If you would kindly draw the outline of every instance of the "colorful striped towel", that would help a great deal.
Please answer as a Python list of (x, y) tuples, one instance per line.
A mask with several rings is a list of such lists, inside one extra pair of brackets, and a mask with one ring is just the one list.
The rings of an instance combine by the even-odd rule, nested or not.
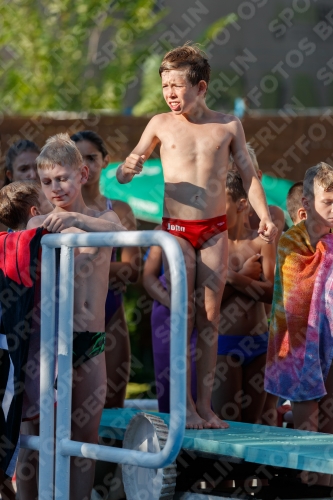
[(316, 400), (326, 395), (325, 382), (333, 357), (333, 234), (327, 234), (313, 249), (304, 221), (286, 231), (279, 241), (272, 313), (265, 378), (265, 387), (266, 391), (292, 401)]

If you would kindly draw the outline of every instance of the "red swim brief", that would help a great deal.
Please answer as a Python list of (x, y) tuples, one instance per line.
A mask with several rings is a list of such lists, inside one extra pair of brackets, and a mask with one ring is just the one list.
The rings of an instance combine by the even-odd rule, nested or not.
[(227, 228), (227, 221), (226, 214), (218, 217), (202, 220), (186, 220), (163, 217), (162, 220), (162, 229), (174, 235), (185, 239), (191, 243), (196, 250), (200, 249), (204, 243), (214, 236), (225, 231)]

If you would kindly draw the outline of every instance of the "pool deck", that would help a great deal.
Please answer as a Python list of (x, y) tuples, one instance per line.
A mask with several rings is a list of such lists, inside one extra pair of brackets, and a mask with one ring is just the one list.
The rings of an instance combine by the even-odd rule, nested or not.
[[(273, 466), (333, 474), (333, 435), (283, 428), (233, 422), (229, 422), (231, 428), (224, 430), (186, 430), (182, 446), (183, 449), (211, 457), (224, 457), (232, 461), (239, 462), (243, 461)], [(126, 429), (132, 417), (141, 410), (126, 408), (124, 409), (108, 409), (103, 411), (99, 432), (99, 436), (122, 440)], [(150, 412), (144, 411), (160, 417), (169, 425), (169, 414)]]

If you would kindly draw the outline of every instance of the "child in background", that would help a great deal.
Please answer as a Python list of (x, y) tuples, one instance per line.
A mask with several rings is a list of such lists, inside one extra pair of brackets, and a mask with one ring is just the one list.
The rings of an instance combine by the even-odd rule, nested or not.
[[(107, 392), (105, 408), (123, 407), (130, 370), (130, 351), (129, 334), (124, 312), (123, 295), (127, 285), (137, 281), (140, 273), (141, 263), (140, 249), (136, 247), (123, 247), (120, 249), (121, 261), (117, 262), (117, 250), (113, 249), (109, 273), (109, 287), (106, 302), (105, 314), (106, 330), (106, 344), (105, 349), (107, 377)], [(105, 145), (101, 137), (93, 131), (83, 130), (71, 136), (82, 156), (84, 163), (89, 167), (89, 178), (82, 188), (82, 193), (85, 204), (96, 211), (112, 210), (117, 214), (123, 226), (129, 230), (137, 230), (135, 217), (129, 205), (121, 200), (111, 200), (102, 195), (99, 188), (101, 172), (109, 163), (110, 159)]]
[[(104, 353), (105, 337), (105, 304), (108, 287), (108, 273), (112, 247), (85, 247), (77, 249), (75, 260), (73, 356), (73, 372), (72, 409), (72, 435), (74, 440), (97, 444), (99, 423), (105, 400), (106, 384), (105, 357)], [(120, 231), (124, 229), (115, 213), (108, 210), (98, 211), (88, 208), (83, 201), (81, 189), (88, 179), (89, 170), (75, 144), (67, 134), (59, 134), (47, 140), (37, 159), (38, 172), (43, 190), (47, 198), (54, 206), (54, 210), (47, 216), (37, 216), (29, 221), (28, 228), (42, 227), (53, 233), (102, 232)], [(71, 464), (70, 500), (90, 499), (93, 483), (95, 466), (94, 460), (85, 460), (84, 465), (73, 457)], [(90, 408), (95, 408), (88, 419), (84, 424), (78, 415), (86, 412), (85, 407), (88, 397)]]
[(26, 139), (21, 139), (11, 145), (11, 146), (7, 152), (5, 160), (5, 170), (6, 182), (7, 184), (14, 181), (29, 180), (38, 180), (36, 159), (40, 151), (39, 147), (33, 142)]
[[(5, 161), (5, 185), (15, 181), (30, 180), (38, 180), (37, 172), (36, 159), (40, 151), (39, 147), (33, 142), (25, 139), (21, 139), (12, 144), (6, 154)], [(6, 231), (6, 226), (0, 224), (0, 231)]]
[[(159, 412), (170, 413), (170, 385), (178, 382), (173, 380), (170, 371), (170, 295), (167, 289), (162, 258), (162, 248), (157, 246), (151, 246), (145, 264), (143, 272), (143, 285), (148, 293), (154, 300), (151, 316), (152, 342), (154, 363), (155, 381)], [(195, 356), (195, 349), (198, 330), (194, 329), (191, 338), (191, 389), (193, 400), (196, 401), (196, 383)], [(155, 229), (160, 229), (160, 225)]]
[[(32, 217), (49, 213), (53, 208), (46, 198), (39, 183), (35, 181), (24, 180), (26, 181), (15, 181), (3, 187), (0, 192), (0, 222), (14, 231), (24, 230), (28, 222)], [(17, 476), (17, 489), (21, 500), (28, 500), (36, 498), (38, 494), (37, 485), (37, 453), (31, 450), (21, 448), (19, 453), (16, 476)], [(39, 415), (29, 416), (31, 407), (36, 405), (39, 395), (39, 370), (36, 365), (33, 370), (26, 371), (21, 430), (21, 434), (34, 435), (39, 435)], [(30, 334), (28, 357), (27, 365), (33, 363), (37, 363), (39, 359), (40, 345), (39, 331)], [(29, 470), (29, 474), (24, 473), (23, 470)], [(33, 378), (30, 376), (34, 374)]]
[(303, 206), (302, 200), (303, 196), (303, 181), (299, 181), (292, 186), (289, 190), (287, 196), (287, 209), (290, 217), (294, 225), (295, 225), (306, 219), (306, 211)]
[(267, 245), (259, 236), (257, 231), (248, 228), (245, 224), (247, 216), (247, 197), (239, 173), (233, 170), (227, 173), (226, 188), (226, 209), (228, 224), (228, 232), (229, 266), (226, 285), (222, 299), (218, 343), (218, 357), (213, 394), (213, 407), (216, 413), (224, 419), (253, 423), (259, 423), (266, 396), (262, 382), (268, 342), (268, 324), (264, 304), (272, 301), (275, 259), (275, 248), (273, 244)]
[[(279, 243), (268, 351), (265, 378), (265, 390), (292, 402), (294, 424), (295, 428), (329, 433), (333, 434), (333, 421), (331, 412), (333, 393), (333, 370), (332, 366), (333, 350), (333, 305), (330, 287), (333, 277), (333, 235), (329, 233), (333, 227), (333, 167), (323, 162), (307, 170), (304, 179), (302, 204), (306, 212), (307, 218), (289, 229), (281, 238)], [(329, 485), (330, 475), (320, 475), (314, 480), (319, 484)]]
[(3, 187), (0, 191), (0, 222), (14, 231), (22, 230), (26, 229), (27, 224), (30, 219), (38, 215), (44, 215), (52, 211), (53, 207), (49, 201), (46, 198), (38, 182), (26, 180), (27, 181), (15, 181)]
[[(262, 419), (262, 423), (266, 425), (277, 425), (278, 414), (277, 413), (277, 398), (271, 394), (266, 394), (266, 398), (263, 410)], [(278, 230), (274, 243), (276, 248), (280, 237), (285, 227), (285, 218), (283, 210), (279, 207), (275, 205), (267, 205), (272, 219)], [(249, 202), (248, 201), (247, 217), (245, 218), (247, 226), (252, 229), (257, 229), (259, 226), (259, 219), (257, 215), (254, 211)], [(262, 180), (263, 174), (259, 167), (258, 161), (254, 150), (250, 143), (246, 143), (247, 150), (260, 181)], [(271, 311), (271, 304), (266, 303), (265, 306), (266, 313), (269, 323)], [(230, 167), (235, 169), (232, 155), (231, 155), (230, 159), (232, 163)]]

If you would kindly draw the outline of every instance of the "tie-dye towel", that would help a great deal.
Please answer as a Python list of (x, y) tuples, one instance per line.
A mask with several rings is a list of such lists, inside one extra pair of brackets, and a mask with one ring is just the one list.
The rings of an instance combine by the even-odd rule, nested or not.
[(325, 382), (333, 357), (333, 234), (327, 234), (313, 249), (304, 221), (286, 231), (279, 241), (270, 333), (265, 378), (265, 387), (266, 391), (292, 401), (318, 400), (326, 394)]

